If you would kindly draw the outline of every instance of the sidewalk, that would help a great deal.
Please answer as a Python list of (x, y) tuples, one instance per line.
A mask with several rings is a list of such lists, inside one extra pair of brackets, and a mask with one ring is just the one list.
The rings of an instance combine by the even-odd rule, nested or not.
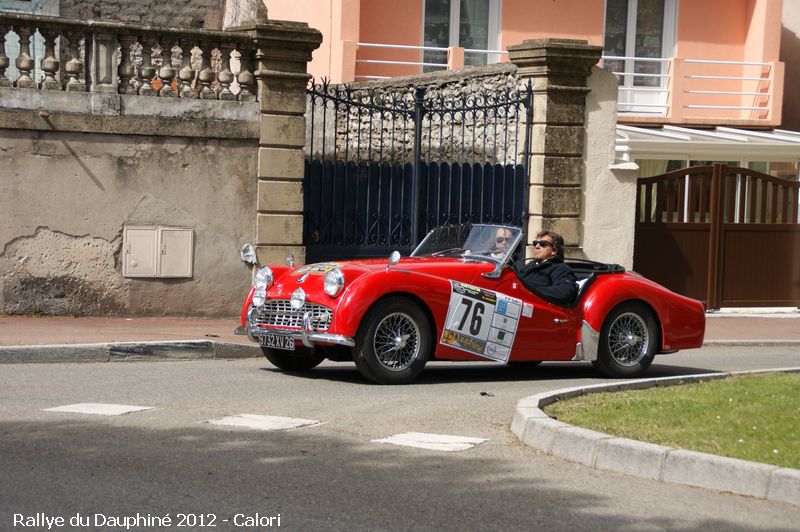
[[(196, 341), (255, 346), (246, 336), (235, 335), (234, 330), (239, 324), (237, 319), (173, 318), (71, 317), (0, 316), (0, 346), (18, 346), (146, 342), (177, 342)], [(705, 342), (710, 344), (729, 343), (737, 344), (756, 343), (800, 343), (800, 311), (763, 314), (723, 312), (707, 314)]]
[(256, 345), (245, 336), (234, 335), (234, 330), (239, 324), (238, 319), (168, 318), (83, 317), (79, 318), (70, 317), (8, 316), (0, 316), (0, 346), (113, 343), (124, 342), (145, 342), (208, 341), (249, 345)]

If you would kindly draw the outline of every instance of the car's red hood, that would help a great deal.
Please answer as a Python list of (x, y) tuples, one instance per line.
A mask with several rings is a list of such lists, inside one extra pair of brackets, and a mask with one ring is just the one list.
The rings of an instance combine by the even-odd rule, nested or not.
[[(290, 297), (292, 292), (301, 286), (308, 296), (322, 293), (324, 276), (330, 270), (337, 267), (342, 270), (345, 280), (345, 289), (361, 276), (387, 270), (388, 259), (365, 259), (319, 263), (292, 268), (275, 280), (275, 284), (269, 291), (270, 297)], [(492, 271), (495, 265), (488, 262), (471, 260), (467, 261), (459, 258), (405, 257), (398, 264), (388, 267), (392, 270), (410, 272), (440, 277), (470, 283), (478, 274)]]

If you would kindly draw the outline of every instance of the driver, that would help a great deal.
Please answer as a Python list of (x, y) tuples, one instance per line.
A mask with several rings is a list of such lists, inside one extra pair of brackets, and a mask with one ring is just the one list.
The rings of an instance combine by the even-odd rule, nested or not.
[(495, 234), (495, 239), (493, 244), (494, 248), (491, 253), (492, 257), (500, 259), (508, 253), (510, 247), (514, 240), (514, 237), (510, 229), (502, 227), (497, 227)]
[(570, 267), (564, 263), (563, 258), (564, 241), (562, 236), (552, 231), (540, 231), (531, 243), (534, 249), (532, 261), (520, 269), (518, 275), (521, 281), (530, 291), (548, 301), (562, 305), (571, 303), (577, 295), (577, 290), (576, 278)]

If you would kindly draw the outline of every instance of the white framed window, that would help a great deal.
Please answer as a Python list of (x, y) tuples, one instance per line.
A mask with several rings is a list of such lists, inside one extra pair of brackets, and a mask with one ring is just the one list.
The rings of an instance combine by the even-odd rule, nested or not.
[(603, 67), (617, 74), (620, 87), (620, 112), (666, 114), (668, 90), (667, 59), (674, 54), (678, 0), (606, 0)]
[[(497, 50), (499, 41), (501, 0), (423, 0), (423, 45), (435, 47), (462, 47), (468, 50)], [(497, 55), (474, 51), (465, 51), (465, 65), (480, 65), (498, 61)], [(446, 65), (447, 61), (446, 51), (425, 51), (424, 62)], [(436, 67), (426, 67), (425, 71), (436, 70)]]

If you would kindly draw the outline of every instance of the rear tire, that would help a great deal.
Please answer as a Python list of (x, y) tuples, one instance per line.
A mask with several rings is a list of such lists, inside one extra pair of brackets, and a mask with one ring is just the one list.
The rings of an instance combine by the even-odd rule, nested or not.
[(657, 321), (652, 311), (641, 302), (626, 302), (615, 307), (606, 318), (601, 330), (598, 357), (593, 363), (605, 376), (616, 378), (637, 377), (643, 374), (652, 364), (660, 339)]
[(403, 297), (390, 297), (375, 304), (366, 314), (361, 324), (357, 337), (353, 357), (358, 369), (365, 378), (381, 384), (401, 384), (413, 381), (422, 371), (431, 353), (431, 338), (430, 323), (424, 311), (415, 302)]
[(293, 351), (280, 350), (266, 347), (261, 348), (264, 355), (270, 363), (282, 370), (289, 371), (307, 371), (317, 366), (324, 360), (324, 356), (318, 350), (304, 346), (298, 347)]

